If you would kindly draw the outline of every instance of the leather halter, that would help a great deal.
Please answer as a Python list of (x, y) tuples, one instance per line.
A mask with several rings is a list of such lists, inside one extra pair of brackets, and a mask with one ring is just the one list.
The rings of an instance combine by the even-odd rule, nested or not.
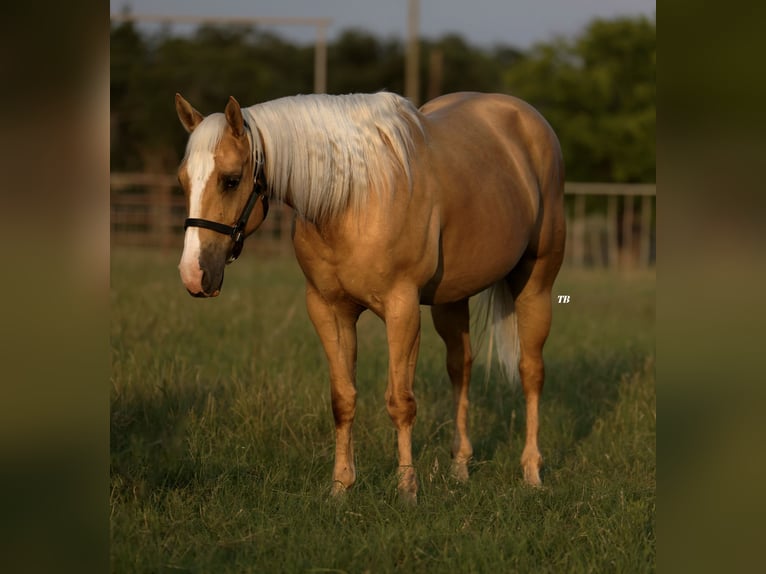
[(198, 218), (186, 218), (184, 225), (184, 231), (189, 227), (198, 227), (212, 230), (230, 237), (234, 243), (231, 253), (226, 263), (228, 264), (236, 260), (242, 252), (245, 236), (245, 227), (259, 197), (263, 200), (263, 220), (267, 216), (269, 207), (267, 195), (259, 191), (258, 179), (262, 165), (256, 161), (254, 150), (254, 135), (247, 121), (243, 119), (244, 126), (250, 134), (251, 144), (251, 156), (254, 162), (253, 175), (253, 188), (241, 214), (233, 226), (209, 220)]

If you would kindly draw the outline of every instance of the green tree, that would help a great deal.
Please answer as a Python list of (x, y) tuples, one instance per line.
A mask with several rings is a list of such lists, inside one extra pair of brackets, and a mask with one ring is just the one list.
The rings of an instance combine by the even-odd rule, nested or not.
[[(463, 38), (456, 34), (448, 34), (433, 42), (423, 42), (423, 57), (421, 69), (421, 86), (428, 86), (432, 75), (435, 71), (430, 69), (431, 54), (436, 52), (442, 60), (441, 77), (436, 80), (440, 94), (462, 91), (496, 92), (502, 90), (502, 70), (521, 53), (510, 47), (499, 47), (492, 51), (483, 50), (470, 45)], [(422, 94), (425, 102), (426, 92)]]
[(313, 50), (309, 47), (301, 47), (285, 42), (279, 36), (248, 27), (201, 26), (191, 35), (173, 34), (166, 28), (152, 36), (140, 35), (132, 23), (126, 23), (112, 29), (111, 39), (112, 101), (112, 168), (172, 173), (178, 163), (187, 137), (180, 127), (174, 111), (173, 96), (180, 91), (204, 114), (223, 110), (229, 96), (233, 95), (245, 106), (287, 95), (311, 92), (313, 77)]
[[(656, 35), (654, 22), (641, 18), (593, 22), (574, 42), (560, 39), (538, 45), (526, 52), (505, 45), (486, 50), (473, 47), (456, 34), (421, 43), (421, 97), (463, 90), (512, 93), (535, 104), (551, 123), (562, 141), (569, 179), (612, 181), (654, 181)], [(173, 107), (173, 93), (182, 92), (203, 114), (222, 110), (230, 94), (246, 105), (313, 90), (314, 45), (295, 45), (272, 33), (250, 27), (203, 26), (188, 34), (172, 34), (169, 27), (150, 35), (128, 22), (111, 28), (112, 168), (117, 170), (174, 171), (183, 150), (187, 135), (179, 128)], [(404, 49), (399, 39), (380, 39), (365, 31), (348, 30), (328, 46), (328, 93), (391, 91), (403, 93)], [(431, 63), (441, 61), (440, 72)]]
[(380, 40), (368, 32), (352, 29), (342, 33), (338, 40), (330, 45), (328, 51), (328, 92), (337, 94), (365, 92), (370, 93), (384, 90), (399, 93), (403, 92), (404, 58), (402, 45), (398, 40), (392, 39)]
[(111, 38), (110, 69), (111, 139), (111, 163), (113, 168), (134, 170), (143, 168), (140, 159), (140, 149), (143, 139), (141, 127), (141, 119), (138, 115), (143, 91), (143, 73), (145, 66), (147, 48), (142, 37), (137, 31), (132, 23), (128, 22), (112, 29)]
[(505, 90), (527, 100), (538, 108), (554, 127), (560, 139), (564, 153), (568, 179), (581, 180), (631, 182), (651, 182), (655, 181), (656, 55), (656, 27), (654, 21), (646, 18), (622, 18), (612, 21), (594, 20), (575, 42), (562, 39), (537, 45), (525, 56), (509, 67), (505, 76)]

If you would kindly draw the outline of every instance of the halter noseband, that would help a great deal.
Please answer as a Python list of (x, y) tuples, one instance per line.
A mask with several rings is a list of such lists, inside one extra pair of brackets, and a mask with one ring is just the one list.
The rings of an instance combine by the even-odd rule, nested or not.
[(260, 163), (256, 162), (254, 150), (254, 135), (247, 121), (243, 119), (244, 126), (250, 134), (251, 144), (251, 156), (254, 162), (253, 177), (253, 189), (241, 213), (234, 226), (231, 226), (217, 222), (198, 218), (186, 218), (184, 225), (184, 231), (189, 227), (198, 227), (212, 230), (230, 237), (234, 243), (231, 254), (227, 260), (227, 264), (236, 260), (242, 252), (245, 236), (245, 228), (254, 207), (260, 196), (263, 202), (263, 219), (267, 216), (269, 207), (267, 195), (259, 192), (258, 178), (261, 168)]

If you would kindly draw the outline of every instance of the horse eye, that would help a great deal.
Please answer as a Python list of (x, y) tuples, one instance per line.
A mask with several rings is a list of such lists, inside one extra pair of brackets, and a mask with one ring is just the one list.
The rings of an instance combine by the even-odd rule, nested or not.
[(238, 186), (241, 178), (235, 177), (225, 177), (223, 181), (223, 186), (224, 190), (229, 191), (236, 189)]

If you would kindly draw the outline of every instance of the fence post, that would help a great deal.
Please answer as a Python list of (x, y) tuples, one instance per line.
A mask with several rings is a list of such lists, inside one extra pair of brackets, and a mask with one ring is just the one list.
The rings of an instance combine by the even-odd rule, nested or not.
[(650, 263), (651, 225), (651, 197), (647, 195), (643, 195), (641, 201), (641, 226), (640, 249), (640, 264), (645, 267), (649, 267)]
[(607, 266), (611, 267), (617, 264), (619, 256), (617, 233), (618, 209), (618, 196), (614, 195), (609, 195), (607, 201)]
[(624, 206), (622, 224), (622, 234), (623, 238), (622, 255), (622, 261), (623, 265), (629, 267), (635, 265), (635, 259), (633, 247), (634, 242), (633, 238), (634, 206), (634, 196), (628, 195), (624, 197)]
[(603, 257), (603, 253), (601, 239), (601, 233), (600, 220), (592, 219), (589, 227), (586, 223), (586, 230), (588, 249), (590, 256), (591, 263), (593, 267), (606, 267)]
[(582, 193), (575, 196), (573, 235), (573, 262), (575, 266), (581, 267), (584, 262), (585, 236), (585, 197)]

